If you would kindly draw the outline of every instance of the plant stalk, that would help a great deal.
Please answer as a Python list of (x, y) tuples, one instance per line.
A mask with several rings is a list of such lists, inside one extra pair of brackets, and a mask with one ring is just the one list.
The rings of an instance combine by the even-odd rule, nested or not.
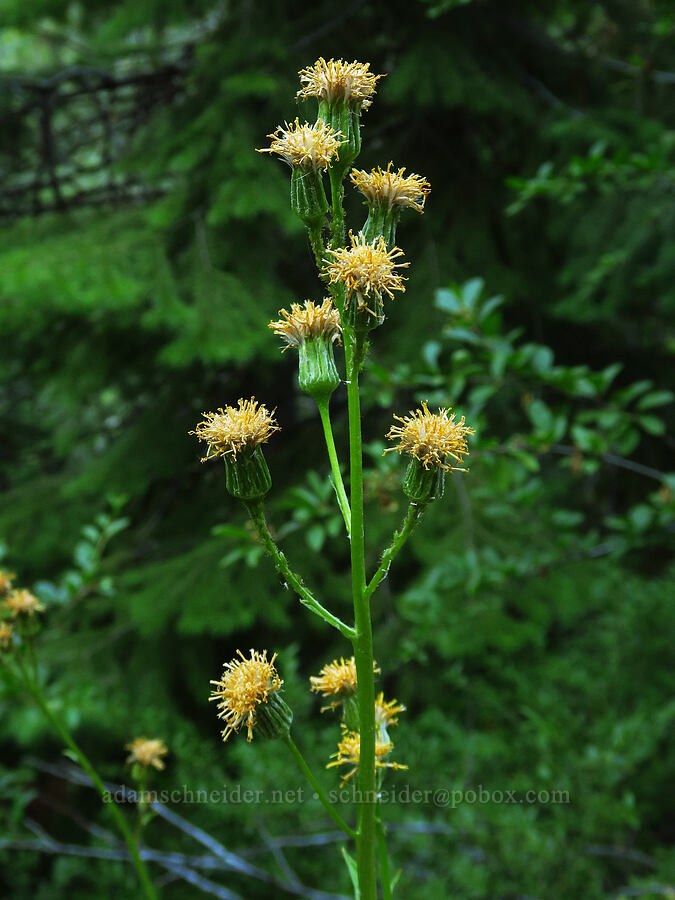
[(345, 822), (339, 814), (307, 764), (304, 758), (289, 734), (284, 740), (295, 759), (299, 767), (309, 782), (315, 793), (327, 812), (342, 831), (350, 837), (355, 839), (357, 836), (356, 832)]
[(360, 747), (358, 775), (359, 804), (357, 851), (357, 869), (359, 882), (360, 900), (377, 900), (375, 855), (376, 835), (377, 788), (375, 774), (375, 726), (374, 703), (373, 644), (369, 599), (366, 594), (364, 515), (360, 400), (358, 379), (360, 366), (364, 351), (364, 336), (345, 327), (345, 343), (350, 443), (350, 480), (352, 523), (351, 551), (352, 587), (356, 633), (353, 640), (357, 677)]
[(366, 587), (365, 594), (368, 600), (387, 575), (391, 564), (415, 529), (425, 510), (427, 505), (411, 502), (399, 530), (394, 533), (391, 543), (383, 553), (379, 567)]
[(324, 432), (325, 439), (333, 476), (334, 488), (343, 517), (348, 535), (351, 535), (351, 513), (349, 501), (345, 489), (336, 450), (329, 412), (329, 401), (328, 399), (318, 404), (318, 408)]

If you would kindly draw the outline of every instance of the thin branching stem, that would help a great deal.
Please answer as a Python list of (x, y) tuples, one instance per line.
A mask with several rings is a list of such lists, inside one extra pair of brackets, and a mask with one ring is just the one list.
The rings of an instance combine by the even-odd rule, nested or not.
[(343, 622), (331, 613), (319, 602), (305, 585), (301, 577), (291, 570), (284, 554), (277, 546), (270, 532), (265, 519), (263, 501), (254, 501), (246, 504), (249, 514), (261, 541), (272, 558), (278, 571), (283, 577), (286, 583), (294, 589), (303, 604), (310, 610), (339, 631), (348, 639), (353, 639), (356, 633), (355, 629)]
[(284, 740), (300, 769), (308, 780), (316, 795), (330, 816), (339, 828), (348, 836), (352, 838), (356, 838), (357, 834), (344, 820), (337, 811), (318, 781), (312, 772), (297, 746), (288, 734)]
[(334, 440), (329, 411), (329, 399), (318, 403), (319, 412), (322, 424), (333, 477), (333, 483), (338, 502), (345, 524), (347, 534), (351, 536), (351, 511), (342, 476)]
[(366, 598), (370, 598), (387, 575), (391, 564), (415, 529), (426, 508), (426, 504), (411, 502), (400, 527), (394, 534), (391, 543), (383, 553), (379, 567), (368, 584), (365, 591)]

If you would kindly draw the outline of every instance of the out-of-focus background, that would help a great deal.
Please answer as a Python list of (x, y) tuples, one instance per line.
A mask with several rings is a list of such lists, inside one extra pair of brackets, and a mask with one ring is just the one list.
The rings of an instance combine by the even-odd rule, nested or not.
[[(670, 0), (493, 0), (278, 3), (134, 0), (82, 2), (2, 0), (0, 47), (0, 533), (6, 566), (48, 606), (39, 651), (53, 702), (108, 779), (126, 780), (124, 743), (139, 734), (165, 739), (171, 753), (155, 788), (297, 788), (300, 782), (277, 746), (220, 741), (207, 684), (239, 647), (277, 650), (299, 741), (318, 770), (334, 750), (338, 727), (308, 691), (308, 676), (346, 648), (284, 590), (225, 488), (221, 464), (202, 465), (191, 430), (202, 412), (252, 395), (276, 410), (283, 429), (269, 444), (271, 520), (284, 551), (338, 614), (348, 615), (347, 555), (315, 409), (295, 388), (295, 361), (266, 327), (281, 306), (320, 294), (305, 234), (289, 209), (287, 168), (255, 151), (280, 121), (316, 116), (314, 103), (296, 104), (297, 70), (320, 56), (364, 60), (385, 77), (364, 120), (361, 168), (392, 163), (428, 177), (433, 187), (424, 216), (405, 215), (397, 237), (411, 262), (407, 292), (387, 305), (387, 324), (375, 333), (364, 384), (369, 567), (403, 514), (400, 459), (380, 456), (391, 419), (421, 400), (455, 407), (476, 429), (468, 475), (457, 476), (397, 562), (374, 605), (381, 687), (408, 707), (395, 734), (396, 758), (410, 767), (388, 777), (398, 790), (536, 791), (535, 802), (414, 802), (386, 805), (404, 897), (585, 899), (673, 896), (672, 773), (675, 475), (672, 407), (675, 341), (675, 10)], [(46, 771), (59, 762), (61, 746), (32, 705), (5, 685), (0, 688), (0, 887), (14, 899), (136, 897), (134, 879), (121, 863), (48, 851), (49, 838), (67, 845), (100, 845), (92, 824), (108, 825), (93, 794)], [(333, 831), (320, 806), (307, 803), (182, 803), (172, 808), (277, 879), (272, 884), (231, 871), (205, 874), (247, 899), (292, 895), (293, 878), (333, 895), (348, 892), (348, 879), (330, 836), (307, 852), (306, 836)], [(158, 817), (146, 829), (150, 846), (190, 854), (200, 847)], [(332, 403), (339, 450), (345, 451), (345, 401), (340, 391)], [(202, 896), (174, 875), (164, 875), (166, 898)], [(353, 227), (365, 216), (359, 195), (346, 191)]]

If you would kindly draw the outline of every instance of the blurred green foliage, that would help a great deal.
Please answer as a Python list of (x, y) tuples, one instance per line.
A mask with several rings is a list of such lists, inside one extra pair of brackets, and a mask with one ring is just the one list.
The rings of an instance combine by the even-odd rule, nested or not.
[[(337, 729), (309, 695), (306, 679), (333, 655), (346, 652), (285, 592), (226, 491), (219, 465), (202, 466), (190, 431), (203, 411), (252, 394), (277, 410), (283, 430), (270, 444), (272, 522), (285, 551), (340, 616), (348, 611), (347, 560), (317, 415), (294, 387), (294, 361), (282, 357), (266, 324), (279, 308), (314, 291), (313, 263), (300, 226), (290, 212), (284, 168), (255, 153), (278, 122), (306, 113), (293, 102), (296, 71), (320, 55), (363, 59), (387, 75), (365, 120), (362, 167), (393, 162), (429, 177), (433, 189), (424, 219), (405, 219), (397, 239), (412, 262), (406, 295), (388, 306), (387, 326), (376, 333), (364, 382), (370, 568), (403, 511), (399, 458), (381, 455), (392, 411), (402, 414), (419, 400), (456, 407), (476, 429), (468, 476), (457, 476), (395, 565), (376, 602), (376, 648), (384, 688), (409, 708), (398, 729), (397, 758), (410, 764), (388, 783), (417, 790), (568, 791), (570, 803), (388, 804), (394, 862), (404, 868), (399, 893), (417, 898), (651, 898), (675, 890), (669, 798), (672, 782), (675, 476), (672, 433), (675, 336), (674, 164), (675, 13), (667, 0), (555, 1), (449, 0), (257, 5), (246, 3), (1, 1), (0, 136), (0, 408), (2, 416), (0, 533), (7, 566), (49, 606), (40, 654), (53, 699), (89, 754), (113, 782), (125, 779), (123, 743), (143, 732), (166, 740), (172, 756), (155, 787), (275, 789), (300, 785), (274, 746), (221, 745), (207, 686), (238, 647), (277, 648), (299, 742), (318, 769), (333, 751)], [(65, 843), (100, 843), (71, 813), (105, 825), (94, 795), (36, 769), (35, 758), (55, 762), (61, 749), (34, 709), (5, 686), (0, 697), (0, 886), (15, 900), (135, 896), (132, 876), (120, 863), (10, 849), (40, 828)], [(256, 844), (256, 861), (285, 876), (268, 842), (328, 828), (321, 807), (307, 804), (194, 804), (176, 810), (239, 853)], [(99, 107), (82, 97), (61, 100), (53, 116), (53, 175), (63, 180), (62, 210), (12, 215), (20, 196), (47, 210), (55, 203), (37, 98), (52, 75), (72, 71), (59, 90), (77, 90), (80, 69), (120, 77), (168, 66), (178, 71), (177, 89), (145, 106), (139, 93), (132, 128), (125, 89), (99, 91)], [(326, 891), (347, 892), (347, 875), (330, 843), (311, 852), (290, 845), (285, 857), (304, 882)], [(194, 854), (195, 842), (155, 817), (146, 836), (152, 847)], [(246, 898), (269, 897), (270, 886), (228, 871), (212, 877)], [(336, 394), (333, 411), (339, 448), (345, 448), (345, 402)], [(166, 898), (196, 896), (197, 889), (169, 880)], [(112, 191), (97, 207), (78, 200), (82, 190)], [(353, 191), (347, 201), (356, 222), (363, 212)]]

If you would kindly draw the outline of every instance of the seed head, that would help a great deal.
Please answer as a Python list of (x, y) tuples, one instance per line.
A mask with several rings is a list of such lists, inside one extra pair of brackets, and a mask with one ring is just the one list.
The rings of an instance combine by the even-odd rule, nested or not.
[(162, 770), (166, 767), (162, 758), (168, 754), (168, 749), (163, 741), (159, 739), (150, 739), (143, 737), (139, 737), (125, 745), (125, 749), (131, 752), (126, 761), (128, 765), (137, 764), (146, 767), (153, 767), (158, 770)]
[(422, 463), (425, 469), (437, 467), (446, 471), (456, 470), (467, 471), (447, 462), (448, 456), (462, 464), (464, 458), (469, 452), (466, 436), (475, 434), (475, 430), (465, 425), (465, 418), (455, 422), (455, 414), (448, 409), (441, 408), (437, 414), (430, 413), (426, 402), (422, 402), (422, 408), (411, 411), (410, 415), (404, 417), (394, 416), (402, 425), (393, 425), (387, 435), (390, 440), (398, 440), (399, 444), (384, 451), (385, 453), (395, 450), (400, 453), (405, 452)]
[(358, 104), (365, 110), (371, 105), (378, 81), (384, 75), (375, 75), (369, 71), (370, 64), (354, 61), (350, 63), (340, 60), (319, 58), (312, 66), (299, 70), (300, 81), (303, 86), (297, 95), (299, 99), (314, 97), (329, 104), (338, 101), (348, 104)]
[(351, 248), (341, 248), (327, 251), (335, 258), (325, 268), (331, 283), (339, 282), (345, 285), (348, 303), (353, 294), (357, 294), (360, 307), (366, 302), (362, 299), (373, 293), (379, 299), (384, 293), (392, 299), (394, 290), (405, 292), (404, 279), (395, 269), (409, 266), (409, 264), (395, 261), (404, 254), (399, 248), (395, 247), (388, 251), (384, 237), (379, 237), (371, 243), (367, 242), (362, 233), (355, 237), (350, 231)]
[(249, 400), (238, 399), (238, 407), (219, 408), (216, 412), (203, 412), (204, 420), (197, 425), (194, 431), (189, 432), (208, 444), (208, 451), (202, 462), (220, 455), (230, 455), (234, 458), (243, 451), (252, 451), (260, 444), (266, 442), (273, 433), (280, 430), (274, 418), (274, 409), (271, 414), (265, 406), (260, 404), (253, 397)]
[[(358, 732), (350, 730), (343, 724), (342, 729), (342, 736), (338, 744), (337, 752), (331, 755), (331, 760), (325, 768), (331, 768), (343, 765), (348, 765), (352, 766), (351, 770), (342, 776), (342, 784), (346, 783), (358, 771), (360, 759), (360, 736)], [(375, 753), (375, 768), (407, 769), (407, 766), (386, 760), (387, 755), (393, 750), (393, 743), (389, 740), (385, 741), (377, 738)]]
[(257, 151), (276, 154), (281, 157), (290, 165), (318, 171), (325, 170), (337, 154), (340, 146), (345, 142), (340, 133), (335, 131), (320, 118), (313, 126), (307, 123), (301, 125), (297, 117), (294, 123), (285, 122), (285, 127), (278, 126), (274, 133), (268, 135), (272, 140), (271, 146)]
[(235, 659), (225, 664), (225, 670), (220, 680), (211, 682), (215, 687), (209, 699), (217, 701), (219, 719), (224, 719), (226, 726), (222, 733), (223, 741), (227, 740), (232, 732), (238, 732), (243, 725), (248, 731), (247, 740), (251, 742), (256, 721), (256, 713), (261, 704), (267, 703), (283, 684), (274, 665), (277, 653), (268, 661), (266, 650), (261, 652), (250, 650), (251, 658), (245, 658), (241, 651), (237, 651), (240, 659)]
[(25, 589), (10, 590), (10, 592), (2, 604), (11, 614), (13, 618), (24, 616), (33, 617), (36, 613), (45, 611), (45, 606), (31, 593)]
[(304, 306), (296, 303), (291, 304), (291, 313), (284, 309), (279, 310), (280, 319), (269, 323), (269, 327), (286, 342), (285, 350), (290, 346), (299, 346), (309, 339), (323, 337), (330, 343), (340, 340), (342, 329), (340, 323), (339, 315), (330, 298), (326, 298), (319, 306), (310, 301), (305, 301)]
[(377, 205), (391, 207), (409, 207), (421, 213), (427, 196), (431, 190), (429, 182), (424, 178), (414, 173), (408, 176), (404, 176), (405, 168), (401, 168), (397, 171), (392, 170), (393, 163), (390, 162), (385, 171), (379, 167), (369, 172), (361, 170), (353, 170), (350, 174), (350, 179), (371, 205)]

